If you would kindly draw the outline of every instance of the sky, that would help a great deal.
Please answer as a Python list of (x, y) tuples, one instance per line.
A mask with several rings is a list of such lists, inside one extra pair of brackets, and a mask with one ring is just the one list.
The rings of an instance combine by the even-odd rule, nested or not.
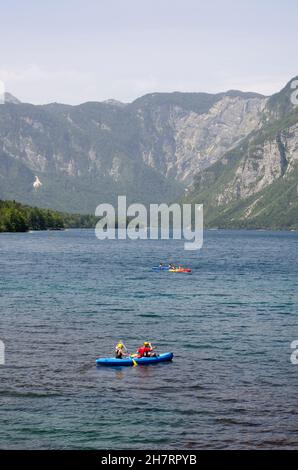
[(297, 75), (298, 26), (298, 2), (293, 0), (81, 0), (0, 0), (1, 12), (0, 45), (0, 77), (7, 90), (22, 101), (37, 104), (52, 102), (78, 104), (87, 101), (100, 101), (112, 99), (129, 102), (147, 93), (179, 91), (206, 92), (212, 93), (234, 89), (257, 92), (269, 95), (278, 91), (293, 77)]

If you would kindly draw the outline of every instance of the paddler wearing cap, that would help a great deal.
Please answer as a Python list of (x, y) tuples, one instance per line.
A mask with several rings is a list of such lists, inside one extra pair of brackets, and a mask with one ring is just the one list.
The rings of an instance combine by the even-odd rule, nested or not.
[(123, 342), (121, 341), (119, 342), (118, 342), (115, 348), (115, 358), (120, 359), (124, 358), (123, 357), (128, 355), (127, 350)]

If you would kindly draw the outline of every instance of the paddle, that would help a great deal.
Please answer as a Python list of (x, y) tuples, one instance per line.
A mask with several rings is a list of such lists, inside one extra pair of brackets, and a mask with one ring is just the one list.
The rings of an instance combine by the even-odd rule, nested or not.
[[(133, 359), (132, 355), (129, 355), (129, 356), (131, 359), (133, 363), (133, 367), (136, 367), (137, 366), (137, 362)], [(122, 343), (124, 346), (126, 353), (128, 353), (128, 351), (123, 341)]]
[(127, 347), (126, 346), (122, 340), (120, 341), (123, 345), (124, 349), (127, 354), (128, 352)]
[(138, 365), (134, 358), (132, 357), (136, 354), (132, 354), (129, 356), (133, 363), (133, 367), (136, 367)]

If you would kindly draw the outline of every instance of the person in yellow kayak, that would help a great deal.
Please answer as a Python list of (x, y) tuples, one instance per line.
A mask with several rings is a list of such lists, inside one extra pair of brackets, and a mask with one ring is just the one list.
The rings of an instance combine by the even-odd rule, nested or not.
[(115, 358), (120, 359), (124, 358), (123, 357), (128, 355), (127, 352), (126, 348), (123, 342), (120, 342), (116, 345), (115, 350)]
[(139, 358), (144, 357), (153, 357), (157, 355), (154, 352), (155, 347), (152, 347), (151, 343), (147, 341), (145, 341), (142, 346), (138, 348), (137, 353)]

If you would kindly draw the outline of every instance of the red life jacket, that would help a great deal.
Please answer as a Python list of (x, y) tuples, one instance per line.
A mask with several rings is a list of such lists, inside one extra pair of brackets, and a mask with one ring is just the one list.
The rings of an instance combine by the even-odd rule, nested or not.
[(147, 356), (150, 351), (151, 353), (151, 349), (152, 348), (143, 346), (138, 349), (139, 358), (140, 357), (145, 357)]

